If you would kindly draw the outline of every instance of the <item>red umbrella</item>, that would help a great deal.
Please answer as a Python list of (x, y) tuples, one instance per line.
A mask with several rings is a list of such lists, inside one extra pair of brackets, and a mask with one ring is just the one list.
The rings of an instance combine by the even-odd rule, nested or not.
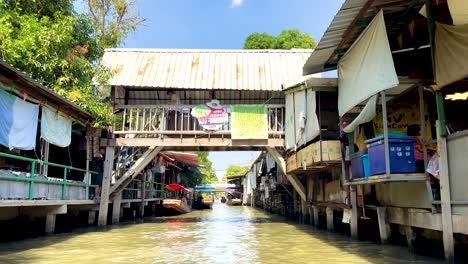
[(185, 190), (188, 191), (188, 189), (183, 186), (179, 184), (168, 184), (167, 186), (166, 184), (166, 189), (170, 190), (171, 191)]

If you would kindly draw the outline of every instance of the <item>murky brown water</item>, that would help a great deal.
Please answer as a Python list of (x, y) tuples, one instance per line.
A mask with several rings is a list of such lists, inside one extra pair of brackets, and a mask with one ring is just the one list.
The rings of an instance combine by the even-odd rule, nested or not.
[(311, 226), (286, 223), (282, 217), (268, 215), (258, 210), (247, 207), (229, 207), (223, 204), (216, 204), (213, 210), (196, 211), (182, 216), (175, 217), (147, 219), (147, 223), (115, 226), (105, 230), (87, 229), (72, 233), (32, 239), (0, 245), (0, 263), (59, 263), (63, 264), (108, 263), (347, 263), (442, 263), (434, 259), (409, 254), (406, 248), (397, 246), (382, 246), (369, 242), (361, 242), (353, 241), (343, 236), (313, 229)]

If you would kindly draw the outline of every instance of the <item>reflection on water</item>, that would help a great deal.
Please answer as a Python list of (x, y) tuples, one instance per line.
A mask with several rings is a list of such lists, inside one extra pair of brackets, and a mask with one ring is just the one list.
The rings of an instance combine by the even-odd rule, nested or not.
[(115, 226), (104, 230), (86, 229), (76, 233), (51, 236), (0, 245), (0, 263), (129, 263), (348, 263), (441, 263), (436, 260), (410, 254), (404, 247), (394, 246), (382, 246), (368, 242), (355, 242), (343, 236), (316, 230), (310, 226), (287, 223), (284, 218), (265, 214), (258, 210), (247, 207), (229, 207), (224, 204), (215, 204), (213, 210), (196, 211), (182, 216), (162, 218), (150, 218), (144, 223)]

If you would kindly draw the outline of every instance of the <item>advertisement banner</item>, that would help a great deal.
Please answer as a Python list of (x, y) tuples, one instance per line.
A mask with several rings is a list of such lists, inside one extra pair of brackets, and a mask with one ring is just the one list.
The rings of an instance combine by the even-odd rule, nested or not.
[(268, 133), (267, 110), (264, 105), (232, 105), (231, 122), (231, 135), (232, 139), (268, 139)]
[(212, 101), (203, 105), (199, 105), (191, 109), (191, 115), (198, 119), (199, 124), (206, 130), (220, 130), (224, 125), (228, 123), (228, 115), (223, 107), (219, 103), (217, 100), (212, 100)]

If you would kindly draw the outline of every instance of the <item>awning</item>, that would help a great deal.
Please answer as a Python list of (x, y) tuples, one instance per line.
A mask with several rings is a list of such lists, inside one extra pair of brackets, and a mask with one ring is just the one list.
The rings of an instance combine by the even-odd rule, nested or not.
[(465, 78), (468, 77), (468, 24), (458, 26), (441, 24), (437, 23), (436, 25), (435, 40), (435, 77), (437, 85), (434, 89), (439, 90), (445, 86)]
[(166, 156), (172, 159), (190, 166), (200, 166), (197, 154), (180, 152), (162, 152), (161, 154)]
[(339, 82), (338, 93), (338, 105), (339, 115), (342, 116), (359, 104), (381, 91), (397, 86), (399, 83), (395, 69), (385, 26), (383, 12), (382, 9), (345, 54), (338, 64), (338, 78)]

